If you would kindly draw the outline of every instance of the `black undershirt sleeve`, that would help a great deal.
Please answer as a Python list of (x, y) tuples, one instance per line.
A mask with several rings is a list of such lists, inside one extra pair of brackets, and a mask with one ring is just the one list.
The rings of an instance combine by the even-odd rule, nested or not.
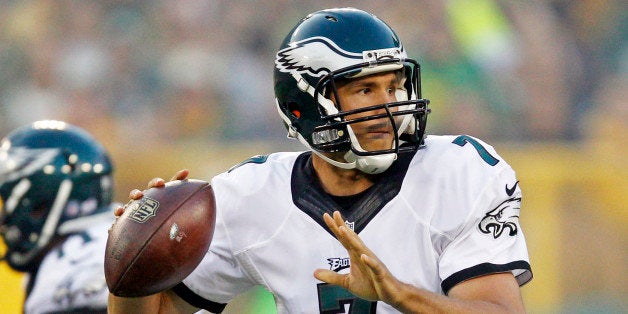
[(223, 311), (227, 304), (219, 303), (207, 300), (200, 296), (195, 293), (182, 283), (178, 283), (174, 288), (173, 286), (172, 291), (188, 303), (196, 307), (204, 309), (213, 313), (220, 313)]

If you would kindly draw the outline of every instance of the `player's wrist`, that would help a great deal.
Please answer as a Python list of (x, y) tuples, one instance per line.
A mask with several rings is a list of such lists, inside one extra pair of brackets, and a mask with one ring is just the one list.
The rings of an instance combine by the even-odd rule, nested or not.
[(108, 313), (157, 313), (159, 308), (160, 302), (160, 295), (156, 294), (144, 297), (136, 297), (130, 298), (114, 296), (110, 292), (108, 302)]
[(409, 287), (411, 286), (395, 278), (393, 280), (388, 287), (384, 296), (383, 301), (388, 304), (399, 310), (403, 308), (404, 300), (407, 299), (410, 294)]
[(392, 299), (389, 304), (399, 311), (403, 313), (415, 313), (419, 310), (416, 305), (425, 304), (421, 300), (425, 298), (425, 293), (429, 293), (427, 290), (421, 289), (409, 284), (397, 280), (396, 292), (392, 293)]

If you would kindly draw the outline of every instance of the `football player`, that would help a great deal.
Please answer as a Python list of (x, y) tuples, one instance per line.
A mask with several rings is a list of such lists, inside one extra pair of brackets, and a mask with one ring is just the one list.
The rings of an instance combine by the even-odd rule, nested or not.
[(107, 238), (107, 230), (114, 219), (111, 215), (113, 186), (112, 175), (113, 168), (108, 153), (93, 137), (81, 128), (60, 121), (42, 120), (16, 129), (0, 142), (0, 233), (8, 250), (2, 258), (13, 270), (27, 273), (26, 297), (24, 307), (24, 313), (106, 313), (108, 292), (104, 275), (104, 251)]
[[(185, 279), (172, 289), (149, 297), (133, 299), (110, 297), (110, 311), (123, 312), (141, 307), (150, 312), (178, 310), (189, 313), (200, 307), (218, 313), (236, 296), (256, 285), (262, 285), (273, 294), (279, 313), (396, 313), (443, 312), (520, 313), (525, 311), (519, 287), (532, 278), (525, 240), (518, 219), (521, 200), (521, 191), (514, 171), (491, 146), (471, 136), (425, 136), (429, 102), (421, 96), (420, 64), (407, 56), (405, 48), (393, 29), (374, 15), (354, 8), (320, 10), (302, 19), (286, 37), (276, 55), (274, 77), (277, 110), (287, 128), (289, 137), (296, 138), (308, 148), (306, 152), (283, 152), (254, 157), (211, 180), (216, 197), (217, 219), (213, 240), (203, 262)], [(149, 186), (163, 186), (164, 180), (157, 178)], [(142, 191), (133, 190), (130, 198), (142, 197)], [(184, 169), (174, 179), (186, 178), (188, 174)]]

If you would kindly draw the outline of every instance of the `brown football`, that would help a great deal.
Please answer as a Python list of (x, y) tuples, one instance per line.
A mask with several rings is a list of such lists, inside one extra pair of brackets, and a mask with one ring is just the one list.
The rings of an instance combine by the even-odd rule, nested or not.
[(124, 213), (118, 218), (109, 231), (105, 255), (105, 277), (110, 292), (116, 296), (127, 297), (147, 296), (171, 288), (189, 275), (200, 262), (207, 251), (213, 236), (215, 221), (215, 199), (211, 185), (205, 181), (189, 179), (181, 181), (171, 181), (166, 183), (165, 187), (151, 188), (145, 191), (143, 197), (126, 205)]

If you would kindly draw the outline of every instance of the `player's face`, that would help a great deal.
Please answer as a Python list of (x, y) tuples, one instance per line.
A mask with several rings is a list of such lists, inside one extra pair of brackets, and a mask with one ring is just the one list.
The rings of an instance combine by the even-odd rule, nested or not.
[[(344, 111), (356, 109), (393, 102), (397, 101), (395, 93), (400, 86), (399, 76), (394, 72), (385, 72), (336, 83), (339, 102), (336, 101), (335, 97), (332, 92), (331, 98), (334, 102), (341, 105), (340, 110)], [(387, 149), (391, 148), (394, 137), (393, 133), (394, 131), (389, 119), (385, 117), (380, 119), (372, 120), (351, 124), (351, 127), (356, 135), (362, 148), (368, 151)], [(369, 111), (347, 116), (346, 119), (349, 120), (377, 114), (383, 114), (386, 112), (384, 108), (376, 110)]]

